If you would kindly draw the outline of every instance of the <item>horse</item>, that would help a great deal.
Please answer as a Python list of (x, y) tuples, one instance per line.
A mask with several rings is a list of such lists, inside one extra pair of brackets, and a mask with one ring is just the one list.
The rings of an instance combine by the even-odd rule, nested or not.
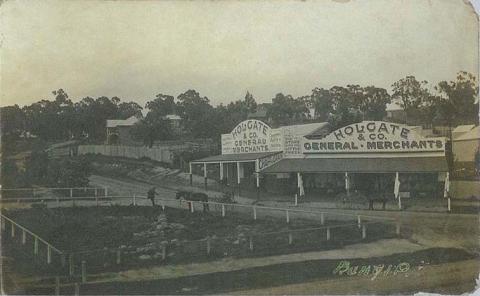
[[(176, 199), (180, 199), (182, 198), (187, 201), (199, 201), (203, 202), (203, 210), (204, 212), (209, 211), (208, 196), (207, 194), (203, 193), (194, 192), (188, 191), (178, 191), (176, 194)], [(192, 205), (190, 202), (189, 205), (189, 210)]]

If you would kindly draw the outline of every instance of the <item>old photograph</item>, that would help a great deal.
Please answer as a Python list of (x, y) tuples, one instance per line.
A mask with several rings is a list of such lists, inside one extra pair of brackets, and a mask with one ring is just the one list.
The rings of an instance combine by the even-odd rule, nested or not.
[(475, 7), (480, 8), (480, 1), (456, 0), (382, 0), (252, 1), (242, 0), (206, 1), (132, 1), (0, 0), (0, 288), (2, 295), (412, 295), (424, 292), (433, 295), (480, 295), (480, 227), (479, 22)]

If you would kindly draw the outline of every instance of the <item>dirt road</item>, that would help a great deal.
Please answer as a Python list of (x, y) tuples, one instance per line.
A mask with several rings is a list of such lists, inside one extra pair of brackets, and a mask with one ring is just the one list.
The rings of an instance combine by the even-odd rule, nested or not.
[[(323, 211), (327, 211), (332, 214), (337, 213), (368, 215), (398, 219), (404, 225), (408, 225), (413, 233), (411, 238), (422, 245), (434, 247), (456, 247), (463, 248), (471, 252), (480, 253), (480, 247), (478, 241), (478, 237), (480, 236), (479, 219), (478, 215), (470, 214), (428, 213), (401, 211), (362, 211), (325, 209), (313, 208), (314, 210)], [(107, 177), (93, 175), (90, 179), (92, 185), (101, 186), (108, 186), (111, 191), (115, 194), (123, 195), (128, 194), (133, 195), (134, 193), (144, 195), (153, 184), (130, 180), (119, 180)], [(157, 186), (158, 197), (161, 198), (173, 199), (175, 195), (175, 189)], [(264, 202), (262, 204), (289, 208), (284, 204), (280, 204)], [(244, 201), (240, 200), (239, 203), (251, 203), (250, 199)], [(309, 204), (302, 204), (301, 207), (309, 209)], [(220, 195), (218, 192), (211, 192), (210, 196)], [(141, 200), (140, 203), (148, 204), (148, 200)], [(307, 215), (303, 218), (313, 218)], [(278, 215), (284, 215), (282, 212)], [(126, 202), (131, 203), (128, 199)]]

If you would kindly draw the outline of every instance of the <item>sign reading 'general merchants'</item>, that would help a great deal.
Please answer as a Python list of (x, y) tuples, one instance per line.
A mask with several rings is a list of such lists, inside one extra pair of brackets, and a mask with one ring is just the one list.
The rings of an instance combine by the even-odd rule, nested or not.
[(331, 133), (321, 140), (310, 140), (304, 139), (302, 147), (303, 153), (349, 153), (382, 152), (445, 152), (445, 138), (426, 138), (422, 137), (409, 127), (405, 125), (379, 121), (364, 121), (362, 122), (349, 125), (336, 130)]
[(261, 121), (251, 119), (253, 120), (247, 120), (240, 123), (235, 127), (231, 133), (222, 137), (222, 153), (227, 154), (232, 153), (236, 154), (243, 153), (249, 153), (270, 152), (270, 127)]

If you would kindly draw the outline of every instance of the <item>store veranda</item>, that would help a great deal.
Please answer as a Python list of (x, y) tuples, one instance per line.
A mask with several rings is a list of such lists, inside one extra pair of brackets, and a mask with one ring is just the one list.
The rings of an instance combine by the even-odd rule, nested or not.
[(281, 127), (277, 129), (272, 129), (262, 122), (255, 120), (248, 120), (241, 123), (229, 134), (222, 135), (222, 154), (194, 161), (191, 166), (199, 166), (206, 179), (213, 166), (218, 173), (218, 179), (227, 184), (234, 184), (238, 192), (242, 190), (256, 190), (259, 198), (265, 193), (303, 197), (310, 200), (350, 199), (359, 198), (373, 199), (424, 198), (439, 198), (448, 195), (448, 171), (445, 153), (445, 138), (423, 137), (408, 126), (380, 121), (366, 121), (346, 126), (326, 134), (329, 125), (325, 123)]

